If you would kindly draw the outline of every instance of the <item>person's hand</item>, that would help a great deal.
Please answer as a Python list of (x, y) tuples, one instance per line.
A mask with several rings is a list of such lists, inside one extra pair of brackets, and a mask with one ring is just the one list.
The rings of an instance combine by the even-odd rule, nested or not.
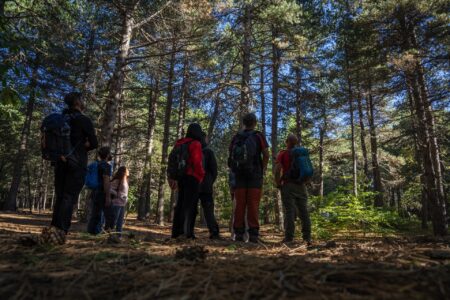
[(177, 190), (178, 186), (177, 188), (177, 181), (172, 179), (170, 179), (168, 180), (170, 188), (173, 190)]
[(90, 144), (89, 141), (86, 141), (84, 144), (85, 148), (88, 149), (90, 148)]

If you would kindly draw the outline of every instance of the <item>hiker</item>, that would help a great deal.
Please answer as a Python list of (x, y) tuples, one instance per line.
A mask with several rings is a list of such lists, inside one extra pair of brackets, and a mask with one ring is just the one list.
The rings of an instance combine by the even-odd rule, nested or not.
[[(45, 228), (42, 235), (45, 243), (65, 244), (66, 236), (70, 228), (73, 210), (84, 184), (88, 159), (88, 151), (95, 149), (98, 145), (97, 139), (92, 121), (87, 116), (82, 113), (85, 107), (82, 94), (77, 92), (71, 92), (64, 97), (64, 101), (67, 107), (62, 114), (53, 114), (49, 116), (44, 120), (41, 130), (44, 133), (41, 146), (43, 153), (43, 158), (51, 161), (54, 166), (55, 178), (55, 203), (53, 209), (52, 219), (50, 228)], [(70, 128), (63, 128), (53, 129), (53, 133), (57, 130), (61, 132), (70, 132), (70, 137), (67, 135), (67, 141), (62, 141), (57, 139), (64, 139), (63, 135), (59, 134), (51, 136), (52, 132), (48, 130), (51, 126), (62, 123)], [(62, 142), (70, 149), (66, 155), (60, 155), (59, 149), (52, 149), (61, 145)], [(54, 116), (62, 118), (62, 122), (55, 122)], [(51, 125), (48, 120), (53, 121)]]
[(128, 183), (129, 171), (125, 166), (121, 166), (114, 175), (111, 181), (110, 187), (110, 191), (112, 204), (108, 210), (105, 227), (106, 230), (114, 230), (121, 234), (123, 225), (126, 206), (128, 199), (128, 193), (129, 187)]
[(112, 159), (109, 147), (104, 146), (99, 149), (98, 153), (97, 170), (99, 186), (92, 190), (91, 197), (91, 213), (90, 218), (88, 222), (87, 229), (88, 233), (96, 235), (102, 232), (103, 219), (105, 215), (105, 208), (109, 208), (112, 204), (111, 201), (110, 184), (110, 180), (112, 173), (112, 167), (110, 163), (109, 163)]
[(295, 157), (292, 152), (294, 148), (298, 145), (298, 138), (292, 134), (286, 138), (286, 150), (281, 150), (277, 156), (274, 174), (276, 186), (281, 189), (282, 203), (283, 203), (285, 223), (285, 236), (283, 242), (285, 243), (289, 243), (293, 241), (295, 230), (295, 222), (298, 211), (302, 226), (302, 236), (304, 241), (309, 245), (311, 244), (311, 224), (307, 204), (308, 197), (305, 182), (291, 175), (292, 170)]
[(178, 191), (178, 196), (174, 211), (174, 218), (172, 226), (172, 238), (177, 238), (184, 234), (186, 238), (195, 239), (194, 229), (199, 195), (199, 184), (203, 181), (205, 174), (202, 162), (203, 158), (201, 141), (202, 139), (202, 130), (200, 124), (193, 123), (188, 126), (186, 137), (178, 140), (170, 154), (167, 172), (169, 184), (171, 188)]
[(257, 119), (255, 113), (248, 113), (243, 118), (244, 129), (238, 132), (233, 138), (229, 147), (229, 155), (228, 164), (235, 176), (235, 186), (234, 195), (236, 203), (234, 215), (234, 222), (233, 226), (235, 235), (235, 241), (244, 241), (244, 235), (246, 230), (245, 223), (245, 217), (247, 212), (248, 233), (250, 242), (257, 243), (259, 238), (259, 207), (262, 191), (263, 179), (267, 166), (269, 158), (268, 144), (264, 135), (260, 132), (255, 130), (257, 123)]
[(208, 147), (208, 140), (206, 134), (202, 133), (203, 166), (205, 171), (205, 176), (200, 186), (200, 190), (199, 197), (208, 229), (209, 229), (210, 239), (220, 239), (219, 231), (219, 227), (214, 214), (213, 185), (217, 178), (217, 163), (215, 155), (213, 150)]

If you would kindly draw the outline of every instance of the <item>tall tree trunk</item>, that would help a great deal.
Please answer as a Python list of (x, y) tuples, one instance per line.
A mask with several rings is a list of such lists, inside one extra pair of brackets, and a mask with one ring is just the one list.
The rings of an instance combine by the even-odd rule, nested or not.
[(13, 166), (13, 173), (12, 180), (7, 198), (4, 203), (3, 210), (16, 211), (17, 207), (16, 202), (22, 176), (22, 172), (28, 149), (29, 138), (32, 119), (36, 98), (36, 92), (38, 81), (38, 64), (37, 57), (33, 67), (30, 83), (30, 93), (26, 107), (25, 118), (24, 125), (23, 123), (20, 139), (20, 143), (19, 147)]
[(431, 206), (434, 207), (433, 215), (433, 219), (436, 219), (436, 223), (434, 226), (434, 230), (435, 234), (445, 236), (448, 232), (448, 227), (446, 211), (446, 199), (441, 159), (440, 150), (435, 130), (435, 120), (428, 96), (423, 69), (420, 63), (418, 61), (416, 68), (416, 74), (417, 74), (421, 97), (424, 108), (426, 121), (428, 126), (429, 136), (431, 163), (432, 161), (434, 172), (434, 178), (437, 204)]
[(82, 89), (83, 94), (87, 97), (86, 105), (86, 109), (88, 109), (89, 103), (93, 95), (92, 94), (95, 85), (95, 81), (91, 79), (91, 74), (92, 68), (95, 51), (95, 40), (97, 31), (95, 26), (91, 24), (89, 31), (89, 37), (88, 44), (85, 55), (84, 60), (84, 65)]
[[(281, 58), (281, 54), (279, 49), (276, 43), (276, 39), (278, 35), (276, 28), (272, 28), (272, 77), (272, 120), (271, 129), (272, 163), (272, 170), (275, 170), (276, 156), (278, 152), (278, 104), (279, 82), (279, 70)], [(284, 218), (282, 209), (281, 200), (280, 194), (278, 189), (274, 189), (274, 197), (276, 201), (275, 210), (276, 222), (282, 229), (284, 224)]]
[[(266, 109), (265, 88), (264, 59), (264, 55), (261, 55), (260, 70), (260, 88), (259, 92), (260, 94), (261, 116), (261, 131), (265, 137), (266, 135)], [(264, 189), (261, 202), (263, 206), (263, 220), (264, 224), (268, 224), (270, 220), (270, 200), (272, 197), (267, 195), (268, 190)]]
[(162, 148), (161, 169), (158, 186), (158, 194), (157, 215), (156, 222), (160, 225), (164, 225), (164, 187), (166, 179), (167, 163), (169, 142), (171, 117), (173, 102), (173, 86), (175, 62), (175, 57), (176, 43), (174, 38), (172, 43), (172, 47), (171, 56), (169, 64), (169, 70), (167, 92), (167, 98), (165, 110), (163, 139)]
[(296, 84), (295, 93), (295, 97), (296, 119), (296, 134), (299, 140), (299, 144), (303, 146), (302, 133), (302, 109), (301, 104), (302, 106), (301, 89), (302, 80), (301, 75), (301, 68), (297, 66), (295, 69)]
[(265, 87), (264, 64), (263, 55), (261, 55), (260, 76), (260, 93), (261, 113), (261, 130), (264, 136), (266, 136), (266, 110), (265, 91)]
[(378, 145), (376, 129), (375, 120), (374, 103), (372, 94), (370, 86), (367, 99), (367, 112), (369, 123), (370, 140), (371, 148), (372, 165), (373, 183), (373, 188), (376, 193), (375, 197), (374, 206), (378, 207), (382, 207), (384, 205), (383, 196), (383, 185), (382, 185), (380, 169), (378, 159)]
[(114, 162), (113, 166), (115, 170), (122, 164), (123, 146), (122, 130), (123, 122), (123, 101), (122, 97), (119, 101), (118, 109), (117, 114), (117, 124), (115, 132), (115, 147), (114, 158)]
[(211, 140), (213, 136), (214, 132), (214, 129), (217, 122), (217, 120), (219, 116), (221, 104), (222, 102), (220, 97), (220, 93), (218, 93), (215, 98), (213, 111), (208, 125), (207, 136), (209, 140)]
[(319, 183), (319, 195), (321, 199), (323, 198), (324, 194), (324, 144), (325, 130), (325, 126), (321, 126), (319, 132)]
[(369, 167), (367, 150), (366, 141), (365, 142), (366, 137), (366, 133), (364, 121), (365, 117), (364, 116), (362, 102), (362, 96), (359, 92), (358, 94), (357, 101), (360, 130), (360, 135), (361, 149), (363, 157), (363, 163), (364, 173), (366, 180), (370, 177), (369, 171)]
[(242, 70), (241, 89), (240, 100), (239, 117), (241, 124), (243, 115), (249, 111), (250, 97), (250, 79), (251, 71), (250, 67), (251, 63), (251, 48), (252, 26), (252, 8), (250, 4), (246, 4), (244, 8), (243, 19), (243, 33), (242, 56)]
[(46, 209), (42, 207), (46, 186), (45, 188), (46, 182), (46, 168), (47, 170), (46, 164), (44, 160), (41, 160), (41, 164), (39, 170), (39, 175), (37, 191), (37, 209), (40, 214), (41, 208)]
[[(415, 108), (415, 112), (417, 120), (419, 144), (423, 157), (424, 175), (427, 185), (428, 200), (431, 207), (433, 234), (442, 236), (446, 235), (448, 228), (446, 212), (446, 202), (444, 193), (442, 172), (440, 158), (439, 147), (435, 133), (435, 127), (433, 114), (428, 97), (424, 75), (420, 57), (416, 56), (404, 70), (407, 84), (409, 87)], [(403, 6), (398, 6), (396, 16), (399, 23), (402, 34), (401, 46), (403, 51), (407, 52), (412, 49), (420, 51), (415, 32), (415, 24), (410, 20), (408, 15)]]
[(132, 15), (134, 8), (129, 7), (123, 12), (122, 21), (122, 31), (120, 39), (120, 44), (119, 51), (116, 57), (114, 72), (109, 82), (109, 91), (101, 127), (101, 143), (105, 146), (111, 146), (113, 137), (113, 134), (117, 112), (117, 108), (119, 103), (122, 98), (126, 64), (129, 52), (132, 35), (132, 27), (134, 22)]
[(418, 130), (417, 129), (420, 153), (422, 154), (422, 158), (424, 170), (423, 177), (426, 183), (426, 191), (428, 202), (430, 205), (432, 217), (433, 231), (435, 235), (445, 235), (447, 231), (446, 217), (445, 200), (441, 198), (437, 184), (439, 176), (436, 175), (436, 170), (433, 162), (436, 158), (431, 146), (431, 140), (429, 128), (430, 125), (427, 121), (425, 113), (425, 108), (420, 95), (416, 74), (410, 73), (406, 74), (407, 82), (413, 98)]
[(42, 207), (45, 212), (46, 208), (46, 207), (48, 196), (49, 179), (49, 172), (50, 174), (49, 168), (50, 170), (48, 163), (45, 163), (46, 173), (45, 171), (44, 178), (44, 186), (42, 200)]
[[(187, 52), (184, 59), (183, 78), (181, 88), (181, 94), (178, 113), (177, 129), (177, 133), (176, 140), (180, 139), (184, 134), (184, 129), (185, 115), (187, 103), (187, 100), (189, 96), (189, 58)], [(178, 197), (178, 192), (175, 190), (171, 190), (170, 201), (170, 212), (168, 216), (168, 222), (172, 222), (173, 220), (175, 204)]]
[[(425, 168), (423, 164), (423, 155), (420, 150), (419, 140), (417, 132), (418, 131), (418, 127), (415, 114), (414, 103), (412, 97), (411, 91), (407, 86), (407, 93), (409, 106), (410, 110), (411, 124), (412, 131), (414, 143), (414, 156), (418, 166), (419, 170), (424, 170)], [(421, 190), (421, 197), (420, 202), (421, 200), (421, 226), (424, 230), (428, 228), (428, 215), (427, 194), (428, 194), (426, 189), (427, 187), (425, 179), (423, 172), (420, 176)]]
[(157, 107), (159, 95), (159, 80), (156, 78), (154, 87), (151, 88), (150, 94), (148, 98), (148, 111), (147, 124), (146, 147), (146, 151), (144, 163), (144, 169), (140, 195), (138, 202), (138, 219), (143, 220), (149, 216), (150, 212), (151, 181), (151, 158), (153, 151), (153, 139), (156, 121), (157, 111)]
[(352, 84), (350, 76), (350, 71), (349, 56), (347, 46), (345, 48), (345, 56), (347, 87), (347, 92), (349, 107), (350, 122), (351, 130), (351, 142), (352, 164), (352, 181), (353, 193), (356, 197), (358, 194), (357, 168), (357, 161), (356, 148), (355, 137), (354, 114), (354, 97)]

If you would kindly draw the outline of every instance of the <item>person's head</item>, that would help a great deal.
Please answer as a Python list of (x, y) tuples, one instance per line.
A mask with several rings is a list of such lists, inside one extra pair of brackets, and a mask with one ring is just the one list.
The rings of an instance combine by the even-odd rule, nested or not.
[(109, 147), (105, 146), (102, 146), (98, 151), (98, 156), (101, 160), (110, 161), (112, 160), (111, 152)]
[(64, 100), (65, 104), (67, 105), (69, 109), (76, 109), (80, 111), (83, 111), (85, 107), (82, 94), (78, 92), (72, 92), (65, 95)]
[(187, 138), (191, 138), (193, 139), (201, 142), (202, 140), (202, 134), (203, 132), (201, 126), (197, 123), (191, 123), (188, 127), (186, 135)]
[(289, 134), (287, 138), (286, 139), (286, 145), (288, 149), (294, 148), (298, 143), (299, 141), (296, 135), (292, 134)]
[(253, 129), (256, 127), (257, 123), (257, 118), (255, 114), (253, 113), (247, 113), (243, 118), (243, 124), (246, 130), (247, 129)]
[(114, 175), (112, 180), (117, 179), (119, 179), (119, 181), (123, 181), (123, 180), (128, 178), (129, 174), (129, 173), (128, 169), (124, 166), (120, 166), (117, 171)]

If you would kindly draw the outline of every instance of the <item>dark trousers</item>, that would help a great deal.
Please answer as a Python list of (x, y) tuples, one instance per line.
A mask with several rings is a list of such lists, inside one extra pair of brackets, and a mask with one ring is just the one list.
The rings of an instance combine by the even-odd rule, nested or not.
[(291, 239), (294, 237), (295, 229), (295, 222), (298, 215), (301, 221), (302, 227), (302, 236), (304, 240), (309, 241), (311, 238), (311, 223), (308, 210), (307, 204), (308, 196), (306, 186), (303, 184), (290, 183), (288, 182), (283, 185), (281, 190), (282, 200), (285, 216), (285, 236), (287, 239)]
[(218, 236), (219, 234), (219, 227), (215, 217), (214, 210), (214, 205), (213, 194), (211, 193), (200, 193), (199, 196), (201, 203), (206, 223), (209, 230), (210, 235), (213, 236)]
[(86, 173), (86, 168), (82, 166), (72, 165), (62, 162), (58, 162), (55, 167), (55, 202), (53, 212), (51, 225), (63, 230), (67, 233), (70, 229), (73, 210), (75, 204), (77, 203), (79, 195), (84, 184)]
[(250, 236), (259, 236), (259, 207), (262, 191), (260, 188), (236, 188), (234, 192), (235, 200), (234, 223), (233, 225), (236, 235), (243, 235), (245, 232), (245, 223), (246, 211), (247, 213), (247, 222), (249, 227), (248, 232)]
[(94, 234), (98, 234), (102, 232), (103, 223), (105, 222), (105, 192), (98, 190), (94, 190), (91, 194), (91, 213), (90, 218), (88, 222), (87, 229), (88, 233)]
[(174, 217), (172, 227), (172, 237), (175, 238), (183, 234), (185, 234), (187, 238), (195, 238), (194, 231), (195, 224), (195, 220), (197, 213), (197, 208), (199, 196), (199, 183), (195, 177), (186, 175), (182, 179), (178, 181), (178, 197), (176, 205), (174, 209)]
[(114, 228), (116, 232), (122, 232), (124, 217), (125, 212), (125, 208), (126, 207), (122, 206), (113, 205), (105, 210), (108, 212), (107, 215), (105, 226), (105, 229), (109, 229), (114, 230)]

